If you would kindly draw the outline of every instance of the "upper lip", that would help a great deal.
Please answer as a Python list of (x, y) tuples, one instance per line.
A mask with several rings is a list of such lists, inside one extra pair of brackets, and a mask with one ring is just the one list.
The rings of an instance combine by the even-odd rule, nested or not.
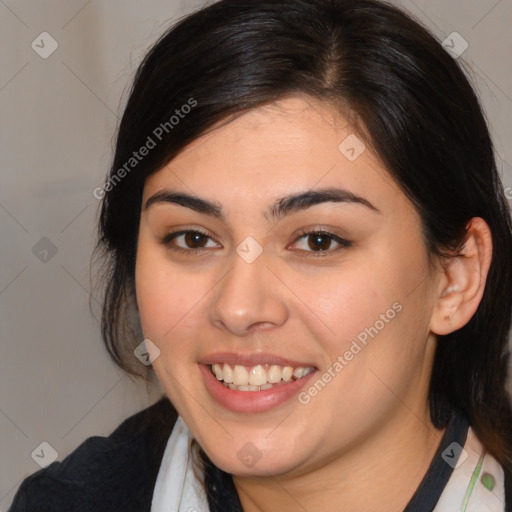
[(288, 366), (296, 368), (299, 367), (316, 367), (311, 363), (306, 363), (292, 360), (268, 353), (249, 353), (217, 352), (204, 357), (199, 362), (200, 364), (209, 365), (222, 363), (226, 363), (232, 366), (238, 365), (243, 366), (270, 365)]

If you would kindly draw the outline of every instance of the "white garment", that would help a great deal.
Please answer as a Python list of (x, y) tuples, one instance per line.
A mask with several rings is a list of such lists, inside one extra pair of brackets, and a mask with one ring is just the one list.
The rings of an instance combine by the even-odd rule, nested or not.
[(189, 451), (189, 444), (191, 437), (191, 433), (179, 415), (168, 441), (162, 460), (153, 494), (151, 512), (210, 512), (206, 496), (192, 469), (192, 463)]
[[(504, 471), (493, 457), (488, 454), (484, 455), (484, 448), (470, 427), (464, 450), (433, 512), (505, 512)], [(179, 415), (165, 450), (154, 490), (151, 512), (209, 512), (208, 502), (204, 491), (193, 474), (189, 446), (191, 433)], [(492, 477), (495, 485), (491, 492), (482, 484), (482, 476), (487, 474)], [(471, 490), (472, 478), (475, 483)], [(479, 468), (479, 460), (483, 457)]]
[[(462, 453), (445, 489), (433, 512), (505, 512), (504, 470), (491, 455), (485, 453), (484, 448), (470, 426), (464, 449), (466, 453)], [(491, 477), (494, 484), (492, 491), (487, 489), (482, 482), (482, 478), (485, 474)], [(469, 499), (464, 509), (464, 500), (469, 493)], [(471, 482), (473, 475), (475, 483), (471, 490)], [(483, 460), (480, 467), (478, 467), (481, 456)]]

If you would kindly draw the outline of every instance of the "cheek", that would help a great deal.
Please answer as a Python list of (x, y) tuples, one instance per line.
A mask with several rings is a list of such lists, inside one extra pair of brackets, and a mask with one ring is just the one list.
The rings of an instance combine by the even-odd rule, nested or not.
[(159, 249), (148, 248), (141, 244), (138, 249), (135, 277), (136, 292), (141, 324), (144, 336), (155, 342), (162, 352), (173, 350), (179, 350), (180, 344), (176, 343), (172, 344), (168, 341), (182, 339), (178, 334), (197, 321), (201, 307), (201, 299), (205, 294), (205, 276), (200, 273), (180, 272), (178, 268), (172, 266), (163, 256)]
[(183, 382), (194, 382), (190, 375), (191, 368), (195, 368), (197, 358), (196, 345), (190, 340), (193, 329), (204, 315), (201, 311), (201, 299), (205, 294), (205, 277), (199, 273), (193, 274), (179, 271), (168, 262), (156, 248), (140, 246), (137, 256), (136, 271), (136, 293), (141, 325), (145, 340), (149, 339), (160, 349), (160, 354), (153, 362), (153, 368), (168, 397), (181, 414), (187, 415), (188, 393), (184, 391)]
[(400, 300), (400, 291), (401, 285), (390, 281), (390, 268), (387, 269), (388, 280), (383, 279), (377, 264), (366, 267), (348, 262), (338, 270), (319, 275), (302, 282), (299, 288), (294, 289), (299, 297), (314, 314), (305, 312), (304, 318), (312, 318), (311, 328), (315, 322), (319, 327), (315, 332), (331, 345), (331, 356), (337, 355), (347, 347), (354, 338), (378, 321), (380, 326), (380, 315), (391, 310), (388, 316), (394, 316), (393, 304)]
[(349, 382), (343, 384), (356, 388), (367, 385), (367, 374), (370, 368), (390, 380), (405, 378), (407, 373), (411, 372), (421, 364), (424, 354), (429, 322), (429, 306), (421, 283), (426, 271), (422, 257), (411, 258), (409, 264), (405, 264), (398, 254), (392, 251), (380, 251), (379, 256), (373, 254), (365, 261), (360, 259), (348, 260), (335, 272), (317, 276), (313, 279), (301, 280), (295, 291), (308, 307), (302, 306), (304, 319), (309, 318), (309, 329), (317, 340), (321, 340), (327, 366), (342, 357), (343, 373)]

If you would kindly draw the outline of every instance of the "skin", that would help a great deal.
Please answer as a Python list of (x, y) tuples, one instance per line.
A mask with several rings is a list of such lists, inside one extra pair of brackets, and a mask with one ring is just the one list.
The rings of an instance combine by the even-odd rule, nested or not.
[[(141, 212), (136, 268), (136, 292), (143, 332), (161, 351), (153, 366), (163, 388), (201, 446), (216, 465), (232, 475), (245, 511), (295, 510), (326, 511), (326, 507), (356, 511), (381, 510), (384, 495), (387, 510), (402, 510), (423, 478), (443, 434), (432, 426), (426, 398), (437, 335), (453, 331), (469, 321), (481, 298), (491, 255), (491, 238), (485, 222), (477, 218), (470, 224), (464, 257), (454, 258), (444, 265), (429, 266), (418, 213), (369, 146), (352, 162), (337, 147), (355, 129), (330, 106), (302, 96), (293, 96), (248, 112), (196, 140), (165, 167), (146, 179), (142, 205), (153, 195), (165, 189), (193, 194), (222, 205), (225, 221), (176, 204), (156, 203)], [(372, 325), (397, 302), (403, 307), (317, 395), (304, 405), (295, 398), (263, 413), (236, 413), (223, 408), (208, 394), (197, 362), (215, 351), (266, 352), (311, 363), (322, 376), (360, 333)], [(295, 212), (276, 222), (263, 215), (269, 206), (285, 195), (328, 187), (345, 188), (370, 202), (378, 211), (357, 203), (326, 202)], [(171, 247), (189, 248), (183, 235), (164, 245), (161, 240), (165, 235), (185, 229), (199, 229), (207, 234), (200, 252), (179, 253)], [(319, 256), (308, 244), (314, 237), (299, 237), (301, 229), (328, 231), (351, 242), (346, 248), (333, 241)], [(235, 250), (248, 235), (254, 238), (264, 251), (253, 263), (247, 263)], [(249, 468), (236, 454), (250, 441), (262, 457)]]

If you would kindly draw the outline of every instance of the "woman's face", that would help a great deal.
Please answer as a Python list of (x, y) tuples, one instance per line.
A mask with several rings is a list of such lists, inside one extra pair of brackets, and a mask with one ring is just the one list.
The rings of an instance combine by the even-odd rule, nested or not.
[[(136, 264), (136, 292), (144, 336), (161, 350), (153, 367), (168, 396), (208, 456), (223, 470), (239, 475), (301, 474), (343, 456), (347, 458), (378, 447), (380, 441), (428, 423), (427, 390), (435, 340), (428, 329), (434, 303), (435, 274), (430, 273), (418, 214), (372, 151), (363, 146), (348, 123), (326, 105), (296, 96), (251, 111), (195, 141), (174, 160), (147, 179), (144, 189)], [(211, 372), (213, 363), (220, 379), (232, 385), (227, 387)]]

